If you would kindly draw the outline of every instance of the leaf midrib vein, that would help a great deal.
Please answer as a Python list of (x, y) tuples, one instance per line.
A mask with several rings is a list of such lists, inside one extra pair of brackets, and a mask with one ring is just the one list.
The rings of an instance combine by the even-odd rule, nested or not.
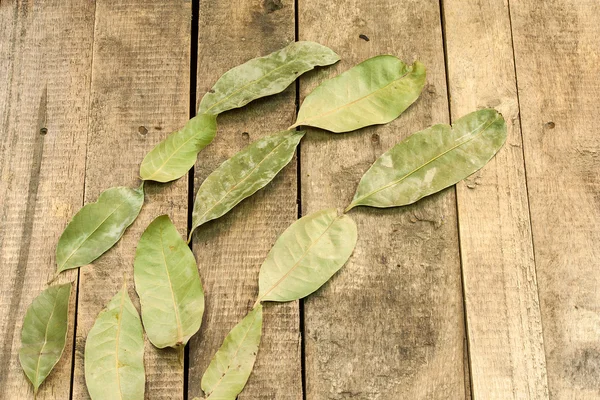
[(38, 388), (39, 371), (40, 363), (42, 354), (47, 343), (48, 331), (49, 325), (52, 318), (56, 309), (57, 299), (58, 301), (58, 295), (57, 295), (54, 300), (53, 304), (53, 308), (51, 313), (48, 319), (48, 323), (46, 325), (44, 337), (44, 341), (40, 350), (36, 367), (35, 374), (36, 379), (35, 380), (36, 384), (35, 391), (36, 393)]
[(172, 299), (176, 319), (177, 327), (177, 332), (178, 336), (177, 341), (183, 343), (183, 335), (180, 317), (175, 297), (169, 269), (168, 269), (166, 256), (164, 250), (163, 230), (162, 227), (158, 230), (160, 231), (161, 251), (163, 257), (164, 265), (168, 281)]
[(120, 399), (123, 399), (122, 389), (120, 384), (119, 363), (119, 353), (120, 335), (122, 324), (123, 310), (126, 292), (125, 286), (122, 291), (121, 301), (119, 311), (119, 316), (118, 320), (116, 336), (115, 345), (115, 367), (116, 379), (120, 397)]

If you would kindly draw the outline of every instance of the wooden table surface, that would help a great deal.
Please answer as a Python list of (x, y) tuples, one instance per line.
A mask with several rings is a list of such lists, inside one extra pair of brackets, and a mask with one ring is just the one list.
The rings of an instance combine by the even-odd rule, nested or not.
[(343, 59), (333, 67), (306, 74), (283, 93), (220, 116), (217, 139), (201, 153), (191, 176), (166, 185), (149, 184), (145, 208), (119, 244), (91, 265), (64, 274), (59, 281), (74, 281), (67, 349), (56, 368), (41, 388), (37, 399), (88, 399), (83, 374), (84, 340), (96, 316), (120, 286), (125, 272), (131, 282), (134, 247), (147, 224), (159, 214), (168, 213), (183, 234), (187, 231), (194, 189), (222, 162), (259, 136), (287, 128), (294, 120), (298, 104), (319, 82), (377, 54), (393, 54), (408, 62), (419, 59), (428, 67), (428, 82), (419, 101), (393, 123), (338, 135), (311, 129), (300, 146), (297, 158), (267, 187), (223, 217), (200, 228), (192, 243), (206, 292), (206, 312), (201, 332), (191, 339), (183, 368), (174, 353), (146, 345), (147, 399), (190, 399), (200, 394), (200, 377), (226, 334), (243, 316), (255, 299), (259, 266), (279, 234), (301, 215), (327, 207), (345, 207), (362, 175), (377, 157), (406, 135), (436, 123), (447, 123), (481, 107), (494, 107), (504, 114), (510, 131), (506, 145), (484, 169), (454, 187), (407, 207), (384, 210), (356, 209), (350, 213), (359, 226), (359, 241), (350, 262), (323, 288), (305, 301), (266, 306), (263, 339), (255, 369), (240, 399), (600, 399), (600, 133), (598, 127), (600, 96), (600, 2), (596, 0), (204, 0), (192, 2), (183, 0), (0, 0), (0, 399), (33, 399), (32, 391), (17, 358), (23, 313), (54, 273), (56, 241), (75, 212), (109, 186), (139, 185), (138, 166), (147, 151), (194, 115), (195, 103), (225, 71), (249, 59), (272, 52), (295, 40), (312, 40), (333, 48)]

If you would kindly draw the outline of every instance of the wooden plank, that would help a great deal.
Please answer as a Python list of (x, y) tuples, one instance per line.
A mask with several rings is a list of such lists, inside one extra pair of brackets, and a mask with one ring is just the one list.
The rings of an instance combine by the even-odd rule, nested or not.
[[(139, 165), (146, 153), (169, 133), (183, 126), (189, 117), (189, 86), (191, 15), (191, 3), (178, 1), (156, 2), (136, 0), (124, 3), (117, 1), (96, 1), (96, 27), (94, 45), (92, 92), (92, 110), (90, 116), (86, 176), (86, 202), (95, 201), (102, 191), (113, 186), (139, 186)], [(86, 337), (97, 315), (122, 285), (124, 273), (129, 281), (130, 295), (137, 301), (133, 285), (133, 263), (136, 245), (144, 229), (157, 215), (168, 214), (184, 236), (187, 229), (187, 179), (183, 178), (171, 184), (146, 184), (146, 200), (142, 212), (117, 245), (90, 266), (82, 268), (80, 275), (80, 292), (78, 310), (74, 399), (88, 398), (84, 380), (84, 364), (83, 355)], [(146, 388), (146, 399), (184, 399), (184, 370), (173, 350), (157, 350), (148, 341), (145, 346)]]
[[(228, 332), (246, 313), (255, 301), (258, 290), (258, 273), (260, 266), (276, 239), (297, 217), (296, 196), (296, 168), (294, 159), (268, 186), (240, 204), (224, 217), (200, 227), (194, 235), (193, 248), (199, 264), (206, 293), (206, 309), (204, 323), (200, 334), (193, 339), (190, 348), (189, 398), (200, 395), (200, 378)], [(257, 56), (265, 55), (282, 47), (294, 40), (294, 0), (255, 1), (245, 0), (234, 2), (208, 0), (200, 2), (198, 54), (198, 98), (208, 91), (219, 77), (229, 69)], [(264, 313), (263, 337), (254, 371), (239, 399), (302, 399), (298, 302), (285, 304), (266, 305)], [(219, 116), (217, 136), (212, 144), (200, 154), (196, 169), (194, 188), (198, 189), (204, 178), (225, 160), (259, 137), (285, 129), (293, 123), (295, 111), (295, 89), (293, 85), (282, 94), (257, 101), (241, 109)]]
[(480, 108), (493, 107), (502, 113), (508, 124), (508, 138), (504, 147), (486, 167), (457, 186), (461, 252), (473, 396), (477, 398), (512, 399), (547, 399), (548, 395), (541, 321), (528, 204), (515, 77), (508, 5), (504, 1), (458, 0), (444, 0), (444, 20), (447, 53), (448, 85), (451, 101), (451, 116), (453, 120)]
[[(306, 399), (449, 399), (465, 398), (463, 359), (464, 322), (463, 318), (455, 196), (452, 188), (409, 207), (384, 210), (359, 208), (350, 213), (360, 229), (358, 243), (350, 262), (323, 288), (305, 301)], [(411, 133), (437, 123), (448, 122), (448, 109), (439, 5), (438, 1), (404, 1), (401, 5), (383, 0), (345, 2), (343, 8), (333, 1), (299, 1), (299, 40), (315, 40), (331, 47), (341, 55), (342, 61), (335, 67), (301, 82), (301, 94), (306, 96), (323, 78), (345, 70), (366, 58), (380, 54), (394, 54), (408, 62), (418, 59), (428, 67), (428, 83), (417, 103), (391, 124), (338, 135), (311, 129), (301, 145), (302, 213), (306, 214), (327, 207), (343, 208), (350, 202), (360, 178), (378, 156)], [(369, 41), (359, 38), (360, 34), (368, 36)]]
[[(40, 2), (2, 1), (0, 9), (0, 207), (2, 212), (0, 227), (0, 334), (0, 399), (20, 399), (33, 398), (32, 387), (22, 371), (18, 359), (22, 321), (27, 307), (44, 288), (55, 270), (55, 245), (73, 212), (81, 206), (84, 186), (86, 134), (90, 87), (94, 13), (94, 5), (88, 1), (50, 1)], [(60, 361), (40, 389), (37, 399), (69, 398), (72, 357), (73, 329), (70, 325), (66, 349)], [(77, 278), (77, 272), (61, 275), (60, 284)], [(70, 312), (71, 322), (74, 316), (76, 294), (73, 290)]]
[(600, 397), (600, 271), (598, 267), (600, 235), (600, 138), (598, 134), (597, 107), (600, 100), (600, 23), (600, 3), (594, 0), (554, 0), (544, 1), (526, 0), (510, 3), (512, 22), (526, 166), (537, 273), (544, 333), (550, 397), (558, 399), (596, 399)]

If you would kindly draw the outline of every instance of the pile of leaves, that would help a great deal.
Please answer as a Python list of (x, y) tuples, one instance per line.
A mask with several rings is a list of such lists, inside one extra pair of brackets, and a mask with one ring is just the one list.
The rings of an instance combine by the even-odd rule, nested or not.
[[(144, 333), (156, 348), (176, 348), (183, 356), (183, 348), (201, 326), (204, 309), (204, 293), (195, 259), (188, 245), (194, 232), (207, 222), (221, 217), (243, 200), (267, 185), (292, 159), (298, 145), (306, 133), (296, 128), (304, 126), (340, 133), (393, 121), (417, 100), (426, 82), (426, 68), (418, 61), (409, 66), (390, 54), (369, 59), (323, 83), (307, 96), (300, 108), (296, 122), (286, 130), (258, 139), (222, 164), (207, 177), (197, 191), (192, 213), (192, 229), (186, 242), (167, 215), (158, 216), (146, 229), (137, 245), (133, 270), (136, 291), (141, 305), (141, 319), (124, 285), (98, 316), (85, 343), (85, 380), (91, 399), (143, 399), (145, 387), (144, 354)], [(326, 283), (349, 259), (357, 242), (358, 230), (348, 211), (359, 206), (382, 208), (404, 206), (455, 184), (484, 166), (502, 146), (506, 138), (506, 125), (502, 116), (493, 109), (482, 109), (456, 120), (454, 125), (438, 124), (413, 134), (381, 155), (365, 173), (359, 183), (354, 198), (342, 214), (333, 208), (318, 211), (297, 220), (277, 240), (260, 268), (258, 293), (253, 308), (228, 334), (200, 381), (206, 399), (235, 399), (243, 389), (251, 373), (261, 340), (263, 302), (286, 302), (305, 298)], [(202, 99), (195, 117), (152, 149), (140, 164), (142, 183), (138, 188), (116, 187), (105, 190), (95, 203), (85, 205), (72, 219), (59, 239), (56, 250), (56, 274), (91, 263), (114, 245), (137, 217), (144, 203), (144, 181), (169, 182), (185, 176), (196, 161), (198, 153), (212, 141), (217, 131), (217, 115), (243, 106), (256, 99), (281, 92), (307, 70), (336, 63), (340, 57), (328, 48), (313, 42), (296, 42), (267, 56), (251, 60), (225, 73)], [(23, 325), (19, 357), (25, 373), (33, 385), (35, 393), (61, 357), (66, 342), (71, 284), (49, 286), (35, 299), (27, 311)]]

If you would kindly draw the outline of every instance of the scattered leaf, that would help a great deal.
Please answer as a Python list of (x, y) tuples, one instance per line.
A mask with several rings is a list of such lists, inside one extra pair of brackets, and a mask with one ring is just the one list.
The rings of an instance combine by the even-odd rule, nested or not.
[(303, 136), (305, 132), (284, 131), (277, 134), (258, 139), (226, 161), (207, 177), (197, 192), (192, 214), (192, 232), (199, 226), (211, 220), (221, 217), (240, 202), (268, 184), (290, 161), (294, 154), (296, 147)]
[(85, 379), (89, 394), (92, 400), (143, 400), (145, 387), (145, 373), (143, 361), (144, 351), (144, 343), (142, 326), (138, 313), (131, 301), (125, 284), (122, 289), (112, 298), (105, 309), (101, 311), (87, 337), (85, 348)]
[(143, 187), (135, 189), (124, 187), (113, 187), (100, 194), (97, 202), (85, 205), (73, 218), (60, 237), (56, 250), (57, 274), (65, 270), (89, 264), (109, 249), (120, 239), (127, 227), (133, 223), (140, 211), (144, 200)]
[(260, 342), (262, 330), (262, 307), (259, 303), (245, 318), (232, 329), (211, 361), (201, 380), (201, 387), (206, 396), (206, 400), (235, 400), (237, 396), (243, 389), (252, 371)]
[(211, 91), (202, 98), (198, 111), (200, 113), (208, 113), (216, 115), (232, 109), (241, 107), (256, 99), (281, 92), (293, 82), (299, 76), (317, 66), (324, 66), (332, 64), (339, 60), (339, 56), (330, 49), (317, 43), (302, 41), (292, 43), (286, 47), (263, 57), (253, 59), (228, 71), (216, 82)]
[(482, 168), (496, 153), (502, 146), (506, 138), (506, 125), (502, 115), (492, 109), (484, 109), (469, 114), (457, 120), (452, 127), (446, 124), (435, 125), (410, 136), (379, 157), (362, 178), (352, 202), (346, 211), (356, 206), (389, 207), (406, 205), (453, 185)]
[(39, 387), (60, 359), (65, 348), (68, 325), (68, 310), (72, 283), (53, 286), (46, 289), (34, 299), (26, 312), (21, 333), (21, 347), (19, 351), (19, 360), (26, 375), (34, 387), (34, 394), (38, 391)]
[(278, 238), (261, 267), (259, 275), (259, 293), (257, 303), (261, 301), (275, 301), (282, 302), (300, 299), (314, 292), (330, 279), (346, 262), (352, 253), (357, 241), (357, 229), (353, 220), (346, 215), (338, 216), (336, 209), (326, 209), (308, 215), (300, 219), (293, 224)]
[(199, 152), (209, 144), (210, 144), (215, 136), (217, 127), (215, 115), (204, 115), (200, 114), (190, 119), (183, 129), (173, 133), (154, 147), (145, 157), (140, 167), (140, 175), (143, 180), (150, 180), (160, 182), (168, 182), (179, 178), (186, 174), (195, 163)]
[(193, 253), (182, 238), (167, 215), (163, 215), (156, 218), (147, 228), (141, 237), (137, 247), (134, 265), (134, 275), (136, 290), (140, 299), (142, 320), (148, 339), (158, 348), (185, 346), (190, 338), (199, 330), (204, 310), (204, 294)]
[(371, 58), (359, 64), (347, 71), (323, 83), (308, 95), (301, 106), (296, 122), (291, 128), (298, 126), (310, 126), (320, 128), (337, 133), (350, 131), (371, 125), (388, 123), (396, 118), (409, 107), (419, 96), (425, 83), (426, 73), (424, 65), (417, 61), (411, 66), (406, 65), (396, 57), (389, 55), (384, 55)]

